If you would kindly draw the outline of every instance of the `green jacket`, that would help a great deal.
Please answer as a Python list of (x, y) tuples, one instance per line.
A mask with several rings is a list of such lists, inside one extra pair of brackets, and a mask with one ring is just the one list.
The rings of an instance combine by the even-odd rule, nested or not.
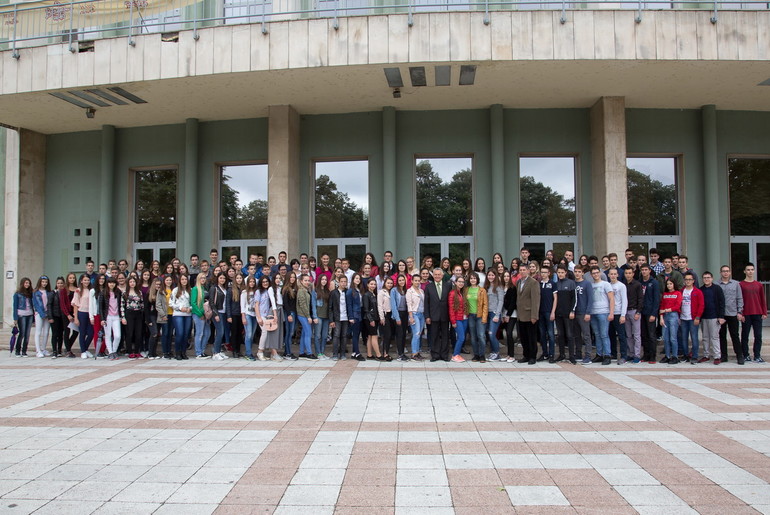
[(301, 316), (307, 318), (311, 318), (311, 294), (303, 287), (299, 287), (297, 294), (297, 316)]
[(201, 318), (205, 317), (204, 316), (204, 311), (203, 304), (206, 299), (206, 291), (207, 290), (203, 289), (202, 297), (199, 301), (198, 294), (198, 288), (194, 287), (191, 291), (191, 310), (193, 314)]

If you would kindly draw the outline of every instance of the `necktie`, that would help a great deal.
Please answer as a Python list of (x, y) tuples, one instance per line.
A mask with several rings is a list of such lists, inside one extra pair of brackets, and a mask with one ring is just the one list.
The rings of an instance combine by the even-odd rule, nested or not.
[(441, 282), (435, 282), (436, 286), (439, 299), (440, 298), (442, 294), (442, 287)]

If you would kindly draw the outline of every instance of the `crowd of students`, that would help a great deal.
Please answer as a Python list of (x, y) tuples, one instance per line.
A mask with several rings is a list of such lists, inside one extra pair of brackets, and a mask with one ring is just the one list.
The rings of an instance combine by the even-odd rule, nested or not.
[[(76, 357), (72, 347), (78, 340), (81, 359), (97, 356), (109, 359), (187, 359), (191, 349), (196, 359), (243, 358), (247, 360), (318, 359), (396, 360), (465, 361), (464, 354), (474, 362), (501, 361), (535, 364), (539, 361), (591, 364), (657, 362), (659, 340), (663, 348), (660, 363), (726, 362), (728, 334), (738, 365), (750, 360), (761, 363), (762, 321), (768, 315), (763, 285), (754, 279), (755, 265), (746, 264), (744, 281), (733, 281), (729, 265), (720, 267), (718, 282), (708, 270), (699, 276), (689, 268), (686, 255), (660, 256), (655, 248), (646, 257), (627, 249), (622, 267), (614, 253), (601, 257), (583, 255), (575, 262), (571, 250), (557, 260), (550, 250), (541, 263), (530, 259), (530, 251), (525, 247), (507, 266), (500, 253), (494, 253), (489, 267), (483, 258), (456, 263), (425, 257), (419, 267), (413, 256), (396, 261), (388, 250), (379, 265), (373, 253), (367, 253), (359, 270), (354, 271), (346, 257), (332, 261), (326, 253), (318, 260), (304, 253), (290, 261), (284, 251), (264, 262), (262, 254), (252, 254), (245, 265), (235, 254), (222, 261), (214, 248), (206, 261), (193, 254), (188, 265), (176, 258), (166, 265), (137, 261), (132, 271), (126, 259), (97, 266), (90, 260), (81, 276), (71, 273), (54, 281), (42, 274), (33, 288), (30, 278), (22, 278), (13, 299), (13, 318), (18, 334), (11, 352), (20, 357), (26, 357), (33, 325), (36, 357)], [(521, 343), (522, 355), (516, 358), (516, 344)], [(754, 337), (751, 352), (748, 345), (751, 331)]]

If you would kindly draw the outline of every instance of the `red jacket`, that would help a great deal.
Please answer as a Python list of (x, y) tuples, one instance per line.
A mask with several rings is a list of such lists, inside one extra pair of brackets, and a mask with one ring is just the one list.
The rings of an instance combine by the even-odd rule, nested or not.
[(660, 314), (665, 314), (670, 308), (671, 312), (679, 313), (681, 309), (682, 297), (682, 292), (676, 290), (672, 292), (667, 291), (663, 293), (660, 305)]
[[(454, 288), (450, 291), (448, 299), (450, 324), (454, 325), (458, 320), (460, 321), (466, 319), (466, 301), (463, 295), (457, 292)], [(458, 298), (459, 302), (455, 303), (455, 298)], [(454, 307), (456, 303), (458, 307)]]
[(704, 311), (705, 306), (704, 297), (702, 291), (698, 288), (694, 287), (691, 292), (691, 314), (692, 320), (694, 320), (701, 317)]

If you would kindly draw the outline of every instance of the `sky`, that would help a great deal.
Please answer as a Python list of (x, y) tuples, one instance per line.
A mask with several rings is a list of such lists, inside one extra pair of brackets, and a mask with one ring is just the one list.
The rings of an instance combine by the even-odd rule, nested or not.
[(351, 200), (368, 212), (368, 160), (352, 161), (318, 162), (315, 163), (316, 176), (323, 175), (327, 175), (337, 186), (337, 190), (347, 193)]
[(539, 182), (559, 193), (566, 199), (572, 199), (575, 195), (575, 165), (573, 157), (522, 157), (520, 160), (520, 176), (532, 176)]
[(671, 185), (675, 183), (675, 158), (627, 158), (627, 165), (628, 167), (644, 173), (648, 175), (653, 179), (660, 181), (665, 185)]
[(238, 192), (239, 205), (245, 205), (256, 199), (267, 200), (267, 164), (261, 164), (259, 165), (240, 165), (223, 167), (226, 174), (232, 178), (227, 182), (232, 188)]

